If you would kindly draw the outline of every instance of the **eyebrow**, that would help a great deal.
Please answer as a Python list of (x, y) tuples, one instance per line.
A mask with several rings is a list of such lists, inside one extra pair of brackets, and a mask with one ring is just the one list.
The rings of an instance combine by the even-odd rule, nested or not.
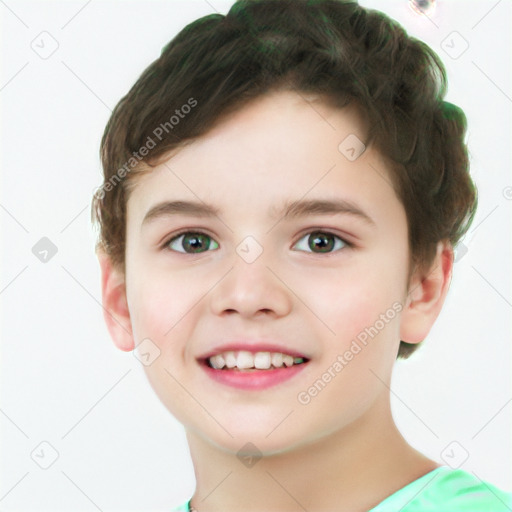
[[(371, 226), (376, 226), (374, 220), (360, 208), (352, 202), (340, 198), (336, 199), (325, 199), (297, 200), (285, 202), (283, 206), (279, 209), (275, 207), (269, 209), (268, 213), (269, 217), (275, 216), (287, 220), (302, 218), (311, 215), (322, 215), (345, 214), (355, 216)], [(181, 215), (192, 216), (200, 218), (207, 218), (219, 216), (221, 211), (218, 207), (203, 202), (176, 200), (177, 201), (167, 201), (159, 203), (149, 209), (145, 215), (141, 227), (157, 219)]]

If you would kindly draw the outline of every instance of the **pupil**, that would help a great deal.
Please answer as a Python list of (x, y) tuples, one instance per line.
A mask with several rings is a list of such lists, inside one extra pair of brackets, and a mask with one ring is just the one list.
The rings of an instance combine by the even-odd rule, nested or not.
[[(320, 234), (315, 233), (311, 235), (310, 240), (310, 248), (313, 250), (316, 246), (315, 244), (321, 245), (320, 249), (322, 249), (321, 253), (322, 252), (326, 252), (333, 248), (332, 235)], [(326, 238), (330, 238), (331, 242), (324, 243)]]
[(206, 235), (196, 234), (194, 235), (185, 237), (184, 240), (185, 249), (189, 248), (193, 250), (191, 251), (197, 252), (198, 248), (200, 250), (202, 246), (206, 246), (206, 249), (209, 245), (201, 241), (201, 238), (205, 236)]

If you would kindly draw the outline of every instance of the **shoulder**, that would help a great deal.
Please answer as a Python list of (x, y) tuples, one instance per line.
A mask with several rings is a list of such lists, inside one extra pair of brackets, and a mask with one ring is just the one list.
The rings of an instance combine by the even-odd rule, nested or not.
[(441, 510), (449, 510), (455, 512), (510, 512), (512, 508), (512, 494), (501, 489), (469, 472), (459, 469), (453, 469), (446, 467), (440, 467), (435, 471), (435, 475), (425, 486), (409, 503), (402, 512), (427, 512)]
[(189, 510), (188, 501), (181, 505), (170, 510), (170, 512), (188, 512)]

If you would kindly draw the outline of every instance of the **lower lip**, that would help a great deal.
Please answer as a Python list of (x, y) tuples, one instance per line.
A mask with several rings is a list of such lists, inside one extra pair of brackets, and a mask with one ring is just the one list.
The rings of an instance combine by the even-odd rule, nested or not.
[(208, 376), (214, 380), (228, 386), (241, 389), (254, 390), (262, 390), (279, 384), (290, 379), (301, 371), (309, 363), (304, 363), (270, 370), (253, 370), (249, 371), (233, 370), (222, 370), (214, 369), (205, 364), (200, 364)]

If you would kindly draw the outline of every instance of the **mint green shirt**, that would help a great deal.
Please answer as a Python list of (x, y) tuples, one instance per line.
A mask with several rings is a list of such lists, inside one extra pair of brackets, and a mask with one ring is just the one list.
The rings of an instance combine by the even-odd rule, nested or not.
[[(487, 482), (481, 480), (472, 474), (460, 469), (452, 469), (447, 466), (441, 466), (405, 486), (382, 501), (368, 512), (507, 512), (512, 512), (512, 493), (506, 492)], [(170, 512), (188, 512), (188, 502)]]

